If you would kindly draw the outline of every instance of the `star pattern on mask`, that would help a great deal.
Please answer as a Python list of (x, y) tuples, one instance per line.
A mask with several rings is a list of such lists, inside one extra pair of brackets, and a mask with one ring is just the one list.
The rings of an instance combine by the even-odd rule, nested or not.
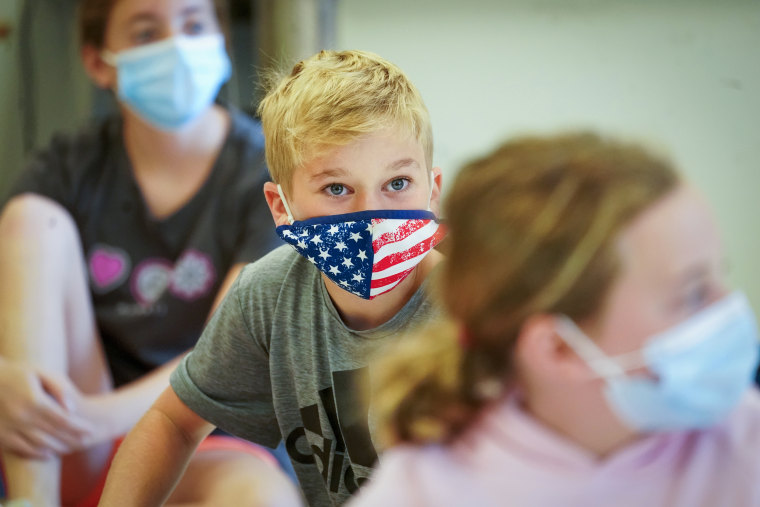
[[(306, 226), (302, 231), (288, 231), (283, 234), (283, 238), (336, 283), (345, 289), (357, 295), (365, 294), (369, 289), (363, 270), (371, 270), (371, 257), (368, 253), (372, 247), (372, 224), (365, 221), (361, 222), (353, 222), (333, 224), (323, 227)], [(321, 232), (316, 231), (321, 228)]]
[(278, 228), (281, 237), (331, 280), (346, 290), (363, 298), (370, 299), (391, 289), (403, 279), (445, 234), (431, 213), (430, 218), (408, 218), (401, 216), (397, 218), (371, 218), (330, 223), (309, 220)]

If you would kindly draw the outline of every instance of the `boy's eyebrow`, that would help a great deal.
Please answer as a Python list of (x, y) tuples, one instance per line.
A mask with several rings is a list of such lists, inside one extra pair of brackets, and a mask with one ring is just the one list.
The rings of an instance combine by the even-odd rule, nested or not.
[(389, 170), (398, 170), (407, 167), (411, 166), (415, 166), (419, 167), (418, 163), (415, 159), (411, 158), (404, 158), (391, 163), (388, 167)]
[(328, 177), (337, 177), (346, 175), (346, 171), (339, 167), (334, 168), (327, 168), (314, 174), (310, 176), (309, 180), (313, 181), (321, 179)]
[[(310, 176), (308, 180), (313, 181), (328, 178), (334, 178), (344, 176), (348, 173), (346, 170), (340, 167), (333, 167), (324, 169)], [(419, 163), (414, 158), (408, 157), (409, 158), (400, 159), (388, 165), (385, 169), (392, 171), (396, 171), (408, 167), (419, 167)]]

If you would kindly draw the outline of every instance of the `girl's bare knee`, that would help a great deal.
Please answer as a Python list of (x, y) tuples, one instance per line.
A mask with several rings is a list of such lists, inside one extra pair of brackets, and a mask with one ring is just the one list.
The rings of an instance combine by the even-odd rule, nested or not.
[(73, 219), (67, 210), (59, 204), (49, 198), (34, 194), (22, 194), (11, 199), (3, 209), (0, 215), (0, 232), (4, 239), (40, 238), (44, 235), (65, 236), (77, 235), (77, 230)]
[(304, 505), (299, 491), (291, 479), (280, 469), (254, 456), (238, 452), (210, 451), (196, 455), (191, 462), (183, 478), (178, 485), (177, 489), (167, 505), (181, 504), (206, 505), (235, 505), (251, 507), (296, 507)]

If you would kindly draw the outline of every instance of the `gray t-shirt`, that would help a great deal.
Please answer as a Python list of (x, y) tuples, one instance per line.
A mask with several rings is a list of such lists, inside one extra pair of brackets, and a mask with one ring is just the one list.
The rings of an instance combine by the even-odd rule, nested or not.
[(416, 325), (426, 323), (439, 312), (426, 296), (426, 282), (391, 320), (374, 329), (363, 331), (350, 330), (342, 321), (327, 292), (319, 271), (286, 244), (246, 267), (211, 320), (195, 348), (172, 375), (171, 383), (178, 396), (199, 415), (226, 431), (272, 448), (283, 439), (307, 500), (311, 506), (340, 505), (368, 478), (377, 457), (370, 430), (364, 390), (371, 375), (367, 360), (377, 350)]

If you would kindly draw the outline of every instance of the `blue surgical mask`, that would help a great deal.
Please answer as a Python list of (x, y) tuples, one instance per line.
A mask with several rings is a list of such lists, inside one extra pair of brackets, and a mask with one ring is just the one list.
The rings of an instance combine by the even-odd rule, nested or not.
[(445, 230), (431, 210), (405, 210), (372, 210), (336, 215), (323, 216), (300, 221), (294, 220), (282, 190), (278, 184), (280, 196), (288, 214), (290, 224), (277, 226), (277, 234), (339, 287), (364, 299), (372, 299), (397, 287), (445, 236)]
[[(745, 296), (740, 292), (735, 292), (673, 327), (649, 338), (642, 350), (619, 356), (609, 357), (567, 317), (560, 316), (557, 331), (560, 336), (589, 366), (598, 376), (606, 380), (605, 394), (609, 405), (626, 425), (640, 431), (704, 428), (716, 423), (734, 408), (752, 383), (758, 362), (758, 343), (755, 317)], [(652, 376), (626, 373), (645, 366)]]
[(104, 51), (102, 55), (104, 61), (117, 68), (119, 99), (136, 114), (151, 124), (163, 130), (175, 130), (199, 116), (214, 100), (221, 86), (230, 76), (231, 66), (224, 47), (224, 38), (220, 33), (200, 36), (178, 36), (122, 51), (116, 54)]

